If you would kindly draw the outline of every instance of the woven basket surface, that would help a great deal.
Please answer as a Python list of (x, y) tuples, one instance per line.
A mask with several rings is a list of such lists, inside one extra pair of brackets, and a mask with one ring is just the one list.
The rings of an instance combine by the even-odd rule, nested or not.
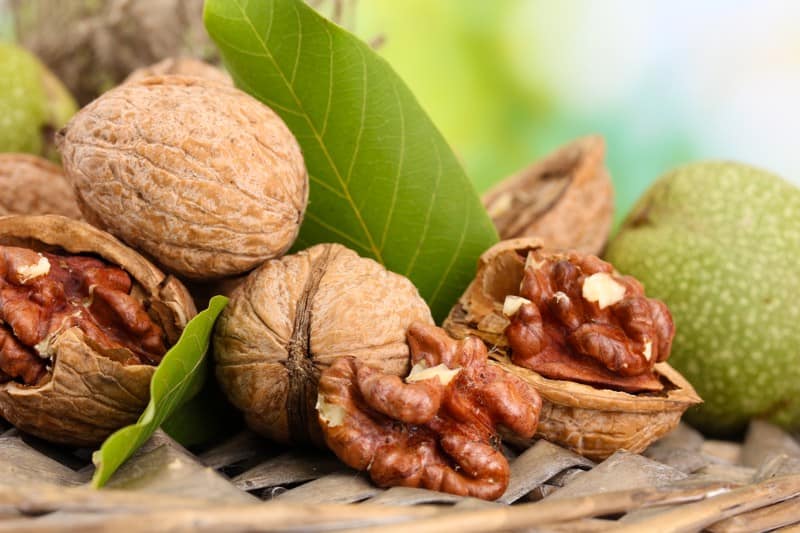
[(86, 486), (93, 472), (89, 451), (56, 448), (4, 425), (0, 441), (0, 531), (55, 531), (79, 528), (83, 531), (320, 531), (378, 528), (382, 531), (514, 531), (614, 531), (757, 531), (800, 527), (800, 442), (771, 424), (755, 422), (743, 442), (709, 441), (684, 424), (640, 455), (621, 451), (597, 464), (544, 440), (519, 453), (506, 449), (513, 473), (507, 492), (495, 503), (418, 489), (375, 487), (365, 475), (346, 468), (332, 454), (276, 446), (247, 431), (206, 449), (189, 452), (160, 431), (115, 474), (106, 489), (97, 491)]

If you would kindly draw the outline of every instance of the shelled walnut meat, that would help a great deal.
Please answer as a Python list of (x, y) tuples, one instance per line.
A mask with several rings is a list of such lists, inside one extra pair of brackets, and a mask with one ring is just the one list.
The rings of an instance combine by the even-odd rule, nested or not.
[(216, 324), (213, 342), (217, 376), (223, 390), (234, 405), (243, 411), (248, 425), (257, 432), (279, 442), (324, 446), (316, 415), (317, 385), (320, 373), (339, 357), (352, 356), (388, 374), (403, 375), (408, 371), (408, 347), (406, 343), (406, 331), (413, 322), (433, 323), (430, 311), (412, 283), (404, 277), (389, 271), (373, 260), (360, 257), (353, 251), (337, 244), (319, 244), (299, 253), (265, 263), (235, 289), (228, 304)]
[(190, 279), (203, 280), (239, 275), (287, 251), (297, 236), (308, 200), (308, 177), (298, 143), (283, 121), (267, 106), (230, 85), (203, 78), (166, 75), (125, 83), (106, 93), (78, 112), (56, 138), (66, 173), (75, 188), (81, 210), (89, 222), (113, 234), (154, 259), (167, 270)]
[(167, 350), (175, 342), (195, 310), (187, 291), (175, 278), (165, 276), (141, 256), (106, 233), (81, 222), (54, 215), (0, 217), (0, 415), (20, 429), (52, 442), (74, 445), (96, 445), (116, 429), (136, 420), (148, 401), (150, 377)]
[(540, 249), (530, 251), (526, 258), (519, 296), (506, 296), (503, 312), (511, 321), (505, 332), (514, 364), (531, 369), (548, 378), (576, 381), (630, 392), (663, 390), (663, 385), (653, 372), (654, 364), (668, 358), (675, 329), (670, 313), (663, 302), (645, 297), (642, 285), (633, 278), (615, 273), (611, 265), (593, 256), (570, 252), (547, 252)]
[(541, 400), (535, 389), (523, 380), (489, 363), (486, 346), (474, 336), (459, 341), (450, 338), (444, 330), (425, 323), (414, 323), (409, 329), (408, 338), (413, 366), (405, 381), (396, 375), (386, 374), (357, 359), (349, 357), (340, 358), (322, 373), (317, 404), (319, 420), (327, 444), (343, 462), (356, 469), (367, 470), (375, 483), (383, 487), (400, 486), (417, 487), (492, 500), (504, 494), (509, 481), (509, 465), (500, 448), (500, 438), (495, 428), (500, 425), (524, 438), (531, 438), (536, 430)]
[(539, 428), (540, 435), (594, 459), (603, 459), (621, 447), (637, 452), (674, 427), (685, 409), (700, 401), (690, 384), (666, 363), (674, 333), (674, 326), (668, 310), (662, 302), (647, 298), (640, 283), (631, 277), (618, 274), (611, 265), (591, 255), (544, 250), (538, 239), (516, 239), (499, 243), (482, 254), (476, 278), (445, 320), (445, 329), (456, 338), (476, 334), (493, 348), (491, 355), (507, 369), (531, 383), (542, 395), (544, 402)]
[(36, 215), (45, 214), (57, 214), (77, 219), (81, 216), (73, 190), (59, 166), (43, 158), (31, 154), (13, 153), (0, 153), (0, 216), (14, 214)]

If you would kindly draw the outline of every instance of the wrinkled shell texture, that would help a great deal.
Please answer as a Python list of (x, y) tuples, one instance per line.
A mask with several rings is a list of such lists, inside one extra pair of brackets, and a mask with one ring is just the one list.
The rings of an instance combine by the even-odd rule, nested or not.
[(140, 68), (134, 71), (125, 79), (124, 83), (138, 81), (148, 77), (168, 75), (174, 75), (198, 77), (233, 86), (233, 82), (230, 76), (226, 72), (219, 68), (197, 59), (186, 57), (176, 57), (174, 58), (167, 58), (152, 65)]
[(603, 459), (622, 448), (632, 451), (640, 451), (677, 425), (683, 412), (690, 406), (702, 402), (691, 385), (677, 372), (666, 363), (655, 364), (655, 373), (665, 385), (664, 391), (654, 394), (635, 394), (598, 388), (570, 381), (548, 379), (531, 370), (514, 365), (507, 356), (508, 342), (503, 332), (510, 322), (502, 313), (503, 302), (507, 294), (518, 295), (527, 251), (541, 249), (541, 240), (523, 238), (499, 242), (481, 256), (476, 277), (449, 315), (443, 326), (455, 339), (475, 334), (494, 349), (489, 354), (507, 369), (533, 384), (542, 397), (543, 403), (537, 435), (593, 459)]
[[(148, 401), (150, 380), (156, 367), (148, 365), (124, 365), (98, 353), (86, 343), (83, 333), (76, 328), (69, 328), (54, 342), (55, 360), (51, 378), (41, 385), (25, 386), (11, 381), (0, 385), (0, 415), (18, 428), (49, 441), (68, 445), (91, 446), (98, 444), (113, 431), (136, 420)], [(0, 217), (0, 245), (26, 246), (38, 250), (60, 249), (72, 254), (91, 253), (125, 269), (136, 282), (149, 306), (149, 315), (161, 325), (170, 344), (175, 342), (188, 321), (196, 312), (187, 290), (175, 278), (165, 275), (140, 255), (110, 235), (87, 224), (55, 215), (41, 216), (14, 216)]]
[(548, 248), (577, 250), (583, 253), (600, 254), (608, 240), (613, 220), (613, 189), (610, 176), (604, 165), (605, 143), (602, 137), (590, 136), (575, 140), (499, 183), (487, 192), (482, 199), (496, 226), (502, 240), (535, 236), (541, 238)]
[[(700, 403), (700, 399), (687, 381), (666, 363), (656, 364), (655, 370), (665, 384), (666, 392), (662, 394), (633, 394), (605, 389), (599, 389), (573, 382), (547, 379), (532, 371), (515, 365), (503, 356), (495, 356), (499, 363), (504, 369), (519, 376), (536, 388), (543, 400), (537, 435), (565, 447), (593, 460), (602, 461), (621, 448), (637, 454), (676, 427), (683, 413), (689, 406)], [(504, 434), (504, 439), (526, 446), (532, 444)]]
[(261, 434), (277, 441), (323, 444), (315, 408), (319, 373), (339, 356), (353, 356), (388, 373), (400, 375), (408, 371), (409, 350), (406, 341), (406, 330), (415, 320), (433, 324), (429, 309), (410, 280), (390, 272), (373, 260), (359, 257), (356, 253), (338, 244), (323, 244), (281, 259), (269, 261), (252, 273), (234, 293), (215, 328), (214, 345), (218, 379), (231, 402), (244, 412), (248, 425)]
[(56, 214), (78, 219), (81, 215), (72, 188), (65, 178), (61, 168), (45, 159), (33, 155), (14, 153), (1, 153), (0, 158), (0, 215), (21, 214), (35, 215), (44, 214)]
[(286, 251), (296, 238), (308, 199), (308, 179), (300, 149), (288, 128), (273, 111), (240, 90), (201, 78), (163, 76), (122, 85), (98, 98), (78, 113), (57, 138), (67, 175), (75, 187), (81, 209), (88, 220), (155, 258), (165, 269), (192, 279), (210, 279), (242, 273)]

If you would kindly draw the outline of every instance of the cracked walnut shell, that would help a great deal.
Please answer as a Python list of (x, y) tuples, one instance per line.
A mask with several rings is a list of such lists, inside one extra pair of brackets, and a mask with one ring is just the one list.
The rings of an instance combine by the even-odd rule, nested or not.
[(85, 223), (54, 215), (0, 217), (0, 415), (18, 428), (46, 440), (67, 445), (94, 446), (115, 430), (136, 420), (147, 404), (151, 377), (167, 348), (176, 342), (195, 309), (188, 292), (178, 280), (164, 274), (140, 255), (110, 235)]
[(0, 210), (0, 215), (22, 214), (29, 215), (56, 214), (78, 219), (81, 215), (72, 188), (66, 179), (61, 168), (48, 160), (31, 154), (13, 153), (0, 153)]
[(575, 249), (585, 253), (600, 254), (608, 239), (613, 221), (613, 189), (611, 179), (604, 163), (605, 143), (602, 137), (594, 135), (577, 139), (497, 184), (483, 195), (482, 200), (502, 240), (535, 236), (541, 238), (547, 247), (553, 249)]
[(429, 309), (415, 287), (407, 278), (391, 272), (372, 259), (365, 259), (340, 244), (320, 244), (296, 254), (269, 261), (255, 271), (236, 289), (216, 325), (213, 342), (217, 377), (223, 390), (234, 405), (244, 412), (247, 424), (258, 433), (277, 441), (324, 446), (315, 407), (319, 374), (338, 357), (351, 356), (388, 374), (402, 375), (408, 371), (409, 351), (406, 341), (407, 328), (414, 322), (433, 323)]
[(506, 369), (531, 383), (542, 396), (543, 402), (537, 435), (593, 459), (600, 460), (623, 448), (637, 453), (675, 427), (686, 409), (701, 401), (690, 384), (665, 362), (656, 362), (659, 356), (653, 351), (652, 379), (658, 387), (647, 386), (652, 390), (634, 393), (563, 379), (550, 379), (532, 370), (514, 364), (506, 331), (510, 324), (507, 297), (519, 297), (528, 254), (542, 249), (541, 241), (532, 237), (499, 242), (481, 256), (476, 277), (451, 311), (443, 327), (454, 337), (479, 336), (491, 349), (490, 356)]
[(109, 232), (158, 261), (165, 269), (190, 279), (214, 279), (243, 273), (287, 251), (297, 236), (308, 199), (308, 177), (297, 141), (282, 120), (267, 106), (238, 89), (209, 79), (166, 75), (126, 83), (106, 93), (78, 112), (57, 137), (66, 174), (75, 188), (81, 210), (88, 221)]

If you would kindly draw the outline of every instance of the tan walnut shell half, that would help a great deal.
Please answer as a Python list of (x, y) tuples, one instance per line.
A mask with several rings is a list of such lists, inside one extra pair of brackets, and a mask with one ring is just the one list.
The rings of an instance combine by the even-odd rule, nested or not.
[[(95, 351), (87, 342), (82, 331), (77, 328), (67, 328), (54, 341), (53, 369), (48, 380), (35, 386), (27, 386), (11, 381), (0, 385), (0, 415), (12, 424), (22, 430), (52, 442), (80, 446), (92, 446), (101, 442), (113, 431), (137, 420), (148, 401), (150, 381), (156, 367), (142, 364), (125, 365)], [(85, 223), (55, 215), (38, 216), (0, 216), (0, 245), (19, 246), (39, 251), (59, 251), (71, 254), (91, 254), (124, 269), (134, 281), (134, 287), (152, 319), (162, 328), (169, 346), (176, 343), (186, 323), (197, 313), (188, 292), (176, 278), (164, 274), (139, 254), (108, 234)]]
[(198, 77), (162, 76), (124, 84), (106, 93), (78, 112), (57, 137), (66, 173), (75, 188), (81, 209), (87, 220), (154, 258), (167, 270), (191, 279), (213, 279), (240, 274), (286, 252), (297, 236), (308, 200), (308, 177), (298, 143), (283, 121), (268, 107), (234, 87)]
[(605, 143), (601, 136), (587, 136), (576, 140), (500, 182), (483, 195), (482, 200), (503, 240), (533, 236), (540, 237), (548, 248), (577, 250), (584, 253), (599, 255), (604, 248), (609, 237), (613, 218), (613, 189), (610, 176), (604, 165)]
[(262, 435), (280, 442), (324, 445), (315, 407), (319, 374), (339, 356), (353, 356), (386, 373), (404, 375), (409, 371), (409, 350), (406, 340), (407, 329), (415, 321), (434, 324), (429, 309), (415, 287), (407, 278), (391, 272), (375, 261), (358, 256), (355, 252), (337, 244), (319, 244), (299, 253), (268, 262), (250, 274), (246, 281), (235, 290), (215, 329), (214, 344), (218, 380), (231, 402), (244, 412), (248, 425)]
[(542, 248), (542, 241), (533, 237), (502, 241), (481, 255), (476, 277), (451, 311), (443, 327), (454, 337), (478, 336), (491, 348), (490, 355), (499, 365), (530, 383), (536, 388), (543, 400), (537, 435), (595, 460), (605, 459), (620, 448), (637, 453), (674, 428), (687, 408), (702, 402), (690, 383), (665, 362), (656, 364), (654, 371), (665, 386), (663, 392), (633, 394), (600, 388), (569, 381), (548, 379), (533, 371), (513, 364), (507, 355), (508, 343), (504, 331), (509, 322), (503, 313), (503, 303), (507, 295), (518, 295), (519, 288), (528, 251)]
[(72, 189), (59, 166), (43, 158), (31, 154), (13, 153), (0, 153), (0, 215), (21, 214), (33, 215), (46, 214), (56, 214), (79, 219), (81, 214)]

